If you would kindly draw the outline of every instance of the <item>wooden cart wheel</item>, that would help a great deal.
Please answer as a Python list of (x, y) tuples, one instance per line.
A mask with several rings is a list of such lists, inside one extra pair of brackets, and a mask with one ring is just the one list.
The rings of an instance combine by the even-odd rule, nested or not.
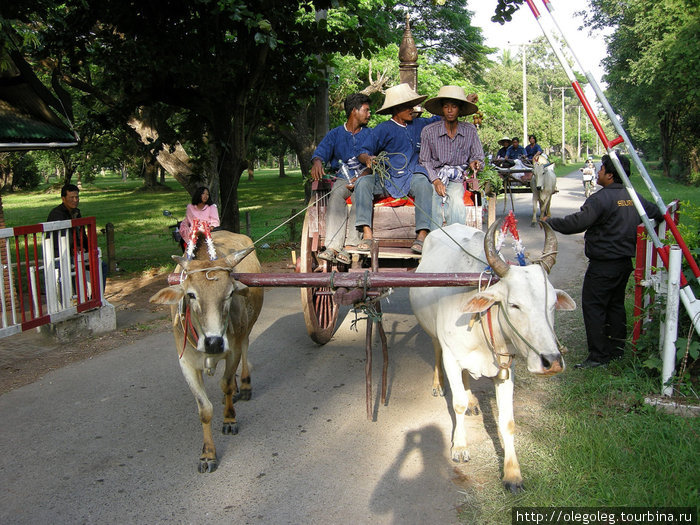
[[(301, 291), (302, 304), (307, 331), (312, 340), (321, 345), (330, 341), (336, 326), (338, 315), (338, 305), (334, 303), (330, 288), (311, 288), (303, 287)], [(319, 264), (317, 257), (318, 253), (312, 251), (312, 234), (310, 230), (310, 213), (307, 212), (304, 219), (300, 250), (300, 258), (299, 271), (303, 273), (312, 272), (326, 272), (328, 267), (326, 264)]]

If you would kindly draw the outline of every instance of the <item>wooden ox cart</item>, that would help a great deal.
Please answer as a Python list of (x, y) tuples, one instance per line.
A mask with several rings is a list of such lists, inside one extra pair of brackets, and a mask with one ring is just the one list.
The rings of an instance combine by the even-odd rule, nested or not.
[[(299, 255), (296, 259), (296, 274), (234, 274), (236, 279), (249, 286), (273, 286), (300, 287), (303, 311), (307, 331), (312, 340), (321, 345), (330, 341), (336, 327), (340, 306), (350, 305), (367, 313), (366, 336), (366, 406), (368, 419), (372, 420), (372, 383), (371, 379), (373, 327), (376, 323), (382, 343), (383, 365), (381, 395), (382, 404), (386, 402), (388, 356), (387, 341), (381, 320), (381, 299), (393, 287), (438, 286), (475, 286), (481, 282), (496, 282), (497, 277), (474, 274), (414, 274), (421, 256), (410, 249), (415, 237), (415, 210), (413, 206), (388, 207), (375, 205), (373, 220), (374, 240), (369, 254), (348, 246), (344, 247), (352, 256), (351, 264), (332, 263), (318, 257), (325, 245), (325, 212), (331, 185), (329, 181), (313, 182), (311, 201), (313, 205), (307, 210), (304, 221)], [(481, 206), (467, 207), (467, 224), (481, 229)]]

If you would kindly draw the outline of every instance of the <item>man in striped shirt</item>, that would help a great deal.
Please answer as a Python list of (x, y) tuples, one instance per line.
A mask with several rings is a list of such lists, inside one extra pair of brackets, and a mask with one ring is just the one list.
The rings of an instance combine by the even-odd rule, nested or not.
[(457, 223), (466, 224), (466, 210), (463, 199), (465, 190), (464, 183), (466, 170), (470, 169), (475, 173), (483, 167), (484, 153), (474, 124), (458, 121), (459, 117), (475, 113), (479, 109), (466, 96), (463, 88), (456, 86), (443, 86), (436, 97), (425, 102), (424, 107), (433, 114), (442, 116), (442, 120), (430, 124), (422, 130), (419, 162), (426, 169), (428, 177), (434, 188), (432, 208), (434, 227)]

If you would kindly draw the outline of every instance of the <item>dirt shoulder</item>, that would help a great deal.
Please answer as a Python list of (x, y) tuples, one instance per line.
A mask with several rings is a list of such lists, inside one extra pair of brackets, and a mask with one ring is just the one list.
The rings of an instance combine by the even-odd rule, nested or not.
[[(69, 344), (59, 343), (53, 338), (32, 330), (0, 340), (0, 395), (14, 389), (37, 381), (49, 372), (72, 363), (88, 359), (115, 348), (131, 344), (140, 339), (155, 332), (164, 332), (170, 330), (170, 320), (169, 309), (165, 306), (149, 304), (149, 298), (161, 288), (167, 285), (167, 274), (156, 273), (137, 277), (108, 279), (105, 297), (116, 308), (117, 322), (117, 329), (110, 333), (85, 338)], [(286, 273), (291, 271), (285, 262), (263, 263), (263, 271), (271, 273)]]

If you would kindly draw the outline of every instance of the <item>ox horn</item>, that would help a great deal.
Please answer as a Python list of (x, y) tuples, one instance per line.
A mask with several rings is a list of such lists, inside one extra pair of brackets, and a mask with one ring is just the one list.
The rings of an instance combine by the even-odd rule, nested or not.
[(549, 224), (545, 221), (538, 222), (545, 232), (545, 238), (542, 258), (540, 259), (539, 264), (549, 273), (556, 262), (556, 258), (558, 249), (558, 242), (555, 233)]
[(184, 257), (183, 257), (176, 255), (172, 255), (172, 258), (182, 269), (187, 270), (187, 268), (190, 262), (190, 260)]
[(504, 261), (500, 257), (496, 252), (495, 245), (495, 233), (499, 230), (504, 218), (501, 218), (490, 226), (485, 236), (484, 243), (485, 256), (489, 265), (499, 277), (503, 278), (509, 270), (509, 265)]
[(247, 248), (233, 252), (233, 253), (228, 255), (225, 259), (228, 265), (233, 268), (244, 259), (244, 258), (255, 250), (255, 247), (251, 245)]

